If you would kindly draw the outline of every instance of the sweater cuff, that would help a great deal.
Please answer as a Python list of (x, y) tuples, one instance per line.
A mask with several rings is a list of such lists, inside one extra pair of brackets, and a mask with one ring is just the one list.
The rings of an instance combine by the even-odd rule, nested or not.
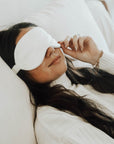
[(114, 73), (114, 54), (110, 53), (105, 53), (105, 51), (99, 61), (99, 68), (108, 72)]

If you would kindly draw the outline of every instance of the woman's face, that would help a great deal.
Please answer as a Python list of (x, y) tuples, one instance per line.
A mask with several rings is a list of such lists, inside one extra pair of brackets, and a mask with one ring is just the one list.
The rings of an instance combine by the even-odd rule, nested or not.
[[(28, 71), (28, 73), (31, 79), (39, 83), (45, 83), (50, 82), (57, 79), (59, 77), (65, 72), (66, 72), (67, 68), (66, 60), (60, 48), (56, 48), (48, 47), (45, 56), (42, 63), (36, 68), (32, 70)], [(18, 37), (17, 36), (16, 44), (22, 36), (32, 28), (28, 28), (26, 29), (22, 29)]]
[(67, 68), (66, 61), (64, 56), (60, 49), (61, 48), (55, 48), (55, 49), (51, 47), (49, 47), (46, 52), (44, 59), (40, 66), (39, 66), (35, 69), (28, 71), (28, 72), (32, 78), (34, 80), (40, 83), (45, 83), (50, 82), (56, 79), (61, 76), (65, 71), (66, 73)]

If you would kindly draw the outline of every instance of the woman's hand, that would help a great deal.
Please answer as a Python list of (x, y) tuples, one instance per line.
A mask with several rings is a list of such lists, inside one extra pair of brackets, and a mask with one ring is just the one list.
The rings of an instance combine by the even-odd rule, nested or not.
[(93, 64), (93, 65), (96, 64), (97, 61), (99, 57), (101, 52), (97, 47), (95, 43), (92, 39), (93, 38), (86, 36), (88, 37), (79, 37), (78, 39), (76, 35), (74, 35), (73, 38), (72, 37), (69, 41), (67, 37), (64, 41), (57, 42), (61, 45), (61, 49), (62, 48), (64, 53), (73, 57), (74, 58), (78, 59), (79, 60)]

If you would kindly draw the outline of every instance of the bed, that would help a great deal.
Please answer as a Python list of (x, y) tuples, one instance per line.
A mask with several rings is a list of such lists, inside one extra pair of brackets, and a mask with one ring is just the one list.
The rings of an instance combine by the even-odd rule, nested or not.
[[(71, 36), (75, 34), (86, 35), (91, 36), (95, 41), (99, 47), (99, 49), (103, 49), (105, 51), (114, 53), (114, 33), (113, 24), (110, 16), (100, 1), (95, 0), (89, 1), (91, 0), (53, 0), (31, 0), (27, 1), (25, 0), (15, 1), (17, 0), (7, 1), (5, 0), (0, 2), (0, 7), (1, 7), (0, 11), (1, 19), (0, 30), (6, 28), (10, 25), (23, 21), (24, 22), (31, 22), (37, 24), (43, 28), (54, 37), (57, 41), (62, 40), (68, 35)], [(29, 95), (30, 93), (25, 83), (18, 77), (13, 72), (3, 60), (4, 59), (0, 58), (0, 99), (0, 144), (37, 144), (37, 139), (33, 125), (34, 113), (34, 107), (31, 105)], [(77, 61), (76, 66), (86, 66), (89, 64)], [(13, 3), (13, 8), (12, 6)]]

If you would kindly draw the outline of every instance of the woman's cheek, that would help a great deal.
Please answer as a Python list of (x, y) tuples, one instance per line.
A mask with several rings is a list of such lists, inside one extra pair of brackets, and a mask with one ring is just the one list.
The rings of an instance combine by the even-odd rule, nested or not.
[(56, 67), (52, 69), (50, 74), (52, 74), (50, 76), (52, 81), (55, 80), (61, 76), (64, 72), (62, 71), (61, 67)]
[(48, 82), (52, 81), (54, 78), (54, 73), (51, 68), (44, 68), (43, 72), (42, 70), (43, 75), (42, 73), (43, 79), (43, 81)]

